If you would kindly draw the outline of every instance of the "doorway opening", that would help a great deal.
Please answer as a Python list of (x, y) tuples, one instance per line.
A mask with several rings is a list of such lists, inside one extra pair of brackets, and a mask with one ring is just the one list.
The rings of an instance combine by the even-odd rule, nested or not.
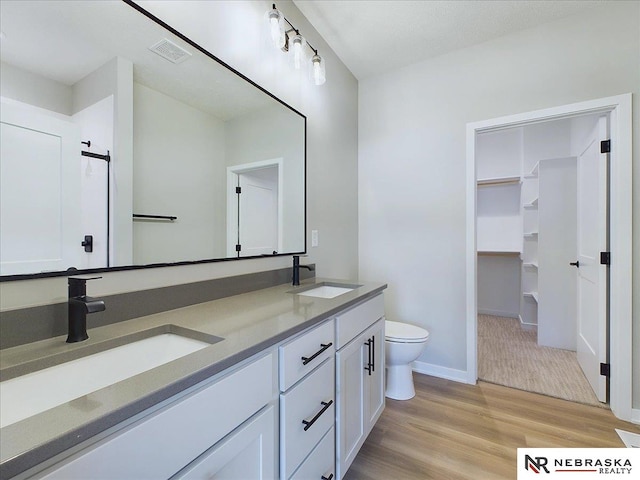
[[(589, 315), (590, 309), (578, 316), (578, 292), (594, 282), (576, 283), (585, 271), (593, 273), (596, 254), (591, 252), (579, 271), (578, 247), (587, 245), (598, 251), (607, 251), (607, 237), (598, 238), (599, 229), (606, 231), (607, 205), (606, 168), (608, 154), (596, 159), (595, 147), (608, 138), (607, 115), (594, 114), (478, 133), (476, 139), (477, 195), (478, 306), (478, 377), (482, 380), (591, 405), (599, 405), (607, 400), (606, 381), (600, 387), (597, 375), (586, 376), (594, 369), (591, 359), (607, 363), (607, 333), (606, 316)], [(589, 297), (594, 299), (592, 308), (597, 310), (599, 300), (598, 289), (602, 290), (602, 305), (606, 305), (606, 282), (602, 282)], [(602, 198), (602, 208), (598, 208), (598, 192)], [(602, 169), (587, 169), (592, 165), (602, 165)]]
[(283, 183), (282, 158), (227, 167), (227, 257), (245, 257), (265, 255), (274, 255), (282, 250), (283, 235), (282, 231), (283, 199), (281, 190)]
[[(475, 383), (478, 377), (478, 314), (482, 312), (487, 293), (485, 286), (491, 282), (479, 281), (478, 276), (487, 271), (486, 264), (493, 262), (511, 272), (512, 280), (505, 284), (513, 290), (517, 285), (518, 301), (508, 305), (507, 310), (520, 324), (533, 330), (532, 320), (548, 319), (550, 306), (558, 312), (572, 303), (565, 298), (574, 289), (586, 302), (575, 302), (574, 326), (568, 323), (565, 336), (580, 344), (581, 337), (588, 339), (587, 351), (597, 346), (600, 352), (594, 352), (597, 363), (591, 362), (585, 369), (609, 366), (610, 406), (616, 416), (625, 420), (631, 419), (631, 149), (631, 95), (618, 96), (469, 124), (467, 128), (467, 268), (467, 298), (468, 382)], [(535, 138), (547, 128), (558, 128), (563, 123), (571, 131), (591, 131), (586, 125), (607, 116), (609, 120), (611, 152), (604, 155), (610, 163), (610, 228), (596, 223), (587, 226), (584, 215), (572, 208), (565, 212), (565, 201), (556, 209), (566, 217), (537, 217), (543, 192), (534, 187), (543, 188), (547, 213), (553, 189), (548, 186), (575, 177), (575, 190), (593, 192), (593, 183), (585, 173), (590, 171), (587, 166), (578, 171), (579, 157), (583, 152), (577, 145), (579, 134), (570, 139), (570, 155), (553, 155), (544, 163), (534, 155), (526, 156), (523, 150), (518, 153), (526, 160), (515, 174), (505, 172), (506, 158), (498, 158), (492, 163), (493, 172), (479, 161), (484, 149), (501, 136), (525, 148), (524, 130), (529, 129), (529, 139), (541, 152), (554, 147), (553, 141), (545, 143), (543, 138)], [(567, 263), (578, 263), (578, 241), (572, 242), (575, 253), (566, 264), (554, 257), (564, 248), (549, 248), (549, 242), (554, 235), (562, 240), (562, 233), (568, 226), (566, 218), (574, 218), (576, 234), (587, 228), (587, 242), (597, 254), (589, 253), (578, 270)], [(604, 279), (604, 287), (597, 290), (606, 292), (608, 270), (610, 295), (598, 304), (596, 316), (601, 328), (594, 337), (592, 329), (583, 323), (584, 310), (594, 311), (593, 304), (586, 305), (595, 297), (591, 286), (581, 286), (576, 277), (576, 269), (590, 279)], [(600, 387), (607, 379), (598, 372), (588, 372), (600, 401), (608, 400)], [(561, 336), (553, 324), (551, 337), (543, 332), (543, 322), (535, 326), (538, 341), (557, 340)], [(492, 202), (499, 207), (497, 213), (481, 218), (482, 210)], [(600, 265), (600, 251), (617, 260), (609, 265)], [(553, 298), (553, 281), (564, 286), (564, 293)], [(509, 233), (499, 226), (501, 217), (511, 221)], [(509, 189), (518, 192), (518, 203), (509, 198)], [(604, 245), (591, 240), (592, 235), (605, 237)], [(538, 268), (545, 257), (544, 279), (536, 278), (543, 272)], [(560, 192), (567, 198), (573, 195), (569, 188)], [(593, 209), (592, 194), (585, 200)], [(569, 173), (558, 170), (562, 162)], [(491, 229), (505, 234), (491, 236)], [(545, 247), (541, 243), (543, 222)], [(543, 175), (547, 179), (541, 187), (540, 179)], [(491, 183), (494, 191), (484, 191)], [(572, 316), (571, 311), (563, 313), (567, 318)], [(553, 272), (562, 268), (563, 275)], [(489, 252), (501, 255), (482, 255)], [(570, 349), (562, 344), (561, 349)]]

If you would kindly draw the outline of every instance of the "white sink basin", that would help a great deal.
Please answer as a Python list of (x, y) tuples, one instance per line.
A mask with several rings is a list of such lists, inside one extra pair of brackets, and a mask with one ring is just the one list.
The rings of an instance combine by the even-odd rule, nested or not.
[(345, 293), (352, 291), (355, 288), (346, 287), (342, 287), (326, 285), (323, 285), (318, 287), (308, 290), (297, 293), (298, 295), (315, 297), (320, 298), (334, 298)]
[(44, 411), (174, 360), (211, 345), (211, 343), (198, 340), (171, 333), (163, 333), (44, 369), (4, 381), (0, 383), (0, 428), (14, 423)]

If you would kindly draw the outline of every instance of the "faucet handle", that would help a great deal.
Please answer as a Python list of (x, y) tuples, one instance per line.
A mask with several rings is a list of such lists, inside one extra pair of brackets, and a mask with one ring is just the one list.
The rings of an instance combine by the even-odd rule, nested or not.
[(75, 276), (73, 277), (68, 277), (68, 291), (69, 297), (74, 297), (84, 295), (86, 295), (86, 282), (90, 280), (101, 279), (101, 276)]
[(97, 279), (101, 279), (103, 277), (101, 276), (95, 276), (86, 275), (82, 276), (69, 276), (68, 279), (70, 281), (80, 281), (85, 282), (91, 280)]

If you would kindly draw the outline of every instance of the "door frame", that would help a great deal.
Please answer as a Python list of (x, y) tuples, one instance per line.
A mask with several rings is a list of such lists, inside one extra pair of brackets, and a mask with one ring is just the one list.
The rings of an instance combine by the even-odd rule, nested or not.
[(612, 260), (610, 267), (610, 328), (609, 332), (610, 388), (609, 405), (615, 416), (626, 421), (632, 421), (632, 217), (632, 93), (620, 95), (485, 120), (466, 124), (466, 250), (467, 384), (477, 384), (477, 265), (476, 228), (476, 175), (475, 142), (477, 133), (594, 113), (609, 114), (612, 147), (610, 157), (610, 248)]
[(282, 252), (283, 248), (283, 230), (284, 206), (282, 189), (284, 184), (284, 163), (282, 157), (266, 160), (231, 166), (227, 167), (227, 232), (227, 255), (231, 257), (236, 253), (235, 249), (238, 233), (237, 223), (238, 207), (235, 201), (237, 195), (235, 190), (236, 186), (235, 178), (238, 175), (267, 168), (277, 167), (278, 171), (278, 189), (277, 210), (278, 223), (277, 234), (278, 252)]

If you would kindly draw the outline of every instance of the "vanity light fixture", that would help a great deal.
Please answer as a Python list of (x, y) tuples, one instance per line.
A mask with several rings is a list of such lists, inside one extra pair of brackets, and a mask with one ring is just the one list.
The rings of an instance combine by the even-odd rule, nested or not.
[[(325, 62), (316, 49), (301, 35), (299, 30), (293, 26), (276, 7), (276, 5), (272, 3), (272, 9), (266, 12), (265, 19), (267, 20), (271, 42), (275, 47), (286, 53), (291, 57), (293, 66), (297, 70), (308, 68), (312, 82), (316, 85), (320, 85), (324, 84), (326, 80), (325, 67)], [(307, 46), (313, 53), (310, 59), (307, 53)], [(285, 22), (289, 26), (285, 29)]]

